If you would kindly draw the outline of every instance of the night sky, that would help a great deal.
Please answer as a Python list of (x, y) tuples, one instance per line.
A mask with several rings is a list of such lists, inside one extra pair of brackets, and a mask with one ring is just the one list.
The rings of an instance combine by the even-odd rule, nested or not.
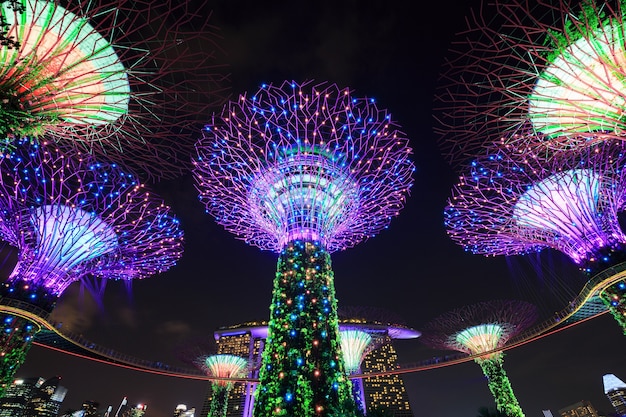
[[(537, 304), (545, 315), (563, 305), (584, 280), (562, 255), (548, 251), (541, 256), (488, 258), (466, 253), (446, 237), (442, 212), (455, 176), (439, 155), (433, 132), (432, 99), (442, 59), (455, 32), (464, 28), (463, 18), (472, 3), (465, 0), (438, 0), (426, 8), (406, 1), (369, 1), (261, 2), (232, 0), (209, 2), (206, 12), (213, 11), (213, 23), (221, 28), (222, 44), (231, 68), (232, 93), (255, 91), (261, 83), (311, 80), (328, 81), (353, 89), (355, 96), (375, 97), (380, 108), (387, 108), (411, 140), (416, 167), (415, 182), (405, 207), (386, 231), (352, 249), (332, 254), (338, 304), (387, 309), (402, 317), (408, 325), (417, 329), (446, 311), (472, 303), (499, 298), (519, 298)], [(59, 302), (55, 315), (65, 326), (99, 344), (141, 358), (182, 366), (176, 355), (182, 345), (204, 339), (220, 326), (267, 318), (277, 257), (235, 239), (205, 214), (190, 176), (154, 186), (180, 219), (186, 235), (186, 252), (176, 267), (166, 273), (133, 283), (130, 293), (123, 283), (110, 282), (101, 307), (75, 283)], [(625, 338), (609, 314), (507, 352), (504, 365), (520, 403), (527, 416), (538, 417), (544, 408), (554, 411), (586, 398), (600, 411), (613, 411), (603, 392), (602, 374), (613, 373), (626, 381)], [(78, 408), (84, 399), (115, 407), (127, 395), (130, 404), (148, 403), (147, 417), (169, 417), (179, 402), (201, 409), (208, 382), (153, 375), (93, 362), (34, 346), (17, 377), (60, 375), (69, 392), (61, 409)], [(481, 406), (495, 406), (479, 365), (469, 362), (460, 365), (403, 375), (415, 417), (473, 417)], [(417, 339), (397, 342), (401, 365), (441, 354), (426, 347)]]

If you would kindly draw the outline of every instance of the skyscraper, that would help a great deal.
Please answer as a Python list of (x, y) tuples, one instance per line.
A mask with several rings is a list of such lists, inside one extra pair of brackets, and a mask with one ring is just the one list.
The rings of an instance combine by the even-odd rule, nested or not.
[[(248, 378), (254, 379), (258, 378), (258, 373), (261, 362), (261, 355), (265, 346), (268, 330), (267, 322), (250, 322), (221, 328), (214, 332), (219, 354), (228, 354), (237, 355), (248, 359), (251, 368)], [(361, 368), (363, 373), (390, 371), (397, 368), (397, 354), (392, 344), (393, 339), (418, 337), (420, 333), (405, 326), (366, 322), (357, 320), (340, 320), (339, 328), (347, 327), (354, 328), (360, 326), (373, 333), (373, 337), (380, 338), (379, 347), (368, 354), (363, 361)], [(367, 409), (380, 407), (389, 409), (397, 417), (414, 417), (410, 407), (407, 393), (401, 378), (397, 374), (371, 377), (363, 379), (363, 388)], [(254, 393), (257, 383), (238, 383), (232, 388), (226, 417), (251, 417), (254, 403)], [(208, 414), (211, 398), (210, 388), (205, 403), (202, 408), (200, 415), (204, 416)]]
[(561, 409), (558, 412), (561, 417), (599, 417), (599, 414), (589, 401), (584, 400)]
[(57, 417), (61, 404), (67, 393), (67, 389), (59, 384), (61, 378), (57, 376), (46, 380), (40, 377), (24, 379), (16, 379), (7, 389), (4, 397), (0, 398), (0, 417), (27, 417), (35, 415), (42, 417)]
[(626, 416), (626, 383), (625, 383), (613, 374), (604, 374), (603, 379), (604, 391), (616, 412), (617, 416), (621, 417)]
[[(413, 417), (413, 413), (410, 408), (408, 396), (402, 380), (398, 374), (369, 377), (363, 379), (363, 383), (365, 399), (367, 409), (376, 408), (383, 408), (388, 409), (393, 412), (395, 417)], [(375, 349), (365, 356), (361, 367), (364, 374), (375, 372), (381, 372), (390, 371), (397, 368), (398, 362), (398, 357), (395, 349), (392, 343), (392, 338), (386, 334), (379, 349)]]

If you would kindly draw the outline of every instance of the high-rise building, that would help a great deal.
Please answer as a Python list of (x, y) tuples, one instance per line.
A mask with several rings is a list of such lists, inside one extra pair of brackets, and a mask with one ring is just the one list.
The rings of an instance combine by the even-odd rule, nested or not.
[(4, 397), (0, 398), (0, 417), (27, 417), (35, 415), (39, 417), (54, 417), (58, 416), (62, 401), (67, 393), (67, 389), (59, 385), (60, 377), (56, 376), (46, 380), (40, 377), (36, 378), (16, 379), (7, 389)]
[[(257, 379), (263, 351), (268, 332), (267, 322), (251, 322), (222, 328), (214, 332), (219, 354), (230, 354), (239, 356), (248, 360), (251, 369), (248, 378)], [(358, 320), (340, 320), (339, 327), (362, 327), (373, 334), (379, 341), (376, 348), (366, 355), (361, 367), (363, 373), (390, 371), (397, 368), (397, 354), (392, 344), (392, 340), (398, 338), (411, 338), (418, 337), (420, 333), (412, 329), (398, 325), (389, 325)], [(363, 378), (363, 388), (367, 409), (382, 407), (388, 409), (393, 412), (396, 417), (413, 417), (407, 393), (402, 380), (398, 374)], [(254, 403), (254, 393), (257, 383), (238, 383), (233, 386), (228, 404), (227, 417), (251, 417)], [(200, 415), (207, 416), (212, 398), (210, 386)]]
[(589, 401), (584, 400), (561, 409), (558, 412), (561, 417), (599, 417), (599, 414)]
[(82, 403), (82, 405), (83, 417), (98, 417), (98, 410), (100, 405), (99, 403), (94, 401), (87, 400)]
[(626, 384), (620, 379), (613, 374), (604, 374), (603, 379), (604, 391), (612, 405), (618, 417), (622, 417), (626, 416)]
[[(398, 374), (369, 377), (363, 379), (363, 387), (367, 409), (374, 408), (384, 408), (393, 411), (395, 417), (414, 417), (410, 408), (409, 399), (402, 380)], [(398, 362), (397, 354), (392, 344), (392, 339), (388, 336), (384, 336), (384, 340), (378, 349), (374, 350), (365, 356), (361, 367), (364, 374), (375, 372), (383, 372), (390, 371), (397, 368)]]

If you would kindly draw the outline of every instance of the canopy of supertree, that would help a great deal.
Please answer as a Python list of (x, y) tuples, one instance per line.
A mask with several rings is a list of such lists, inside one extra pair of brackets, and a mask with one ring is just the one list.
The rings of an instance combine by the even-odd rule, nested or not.
[(528, 154), (501, 148), (491, 155), (475, 160), (468, 171), (454, 188), (445, 211), (445, 223), (450, 237), (470, 252), (486, 255), (509, 255), (536, 252), (546, 248), (553, 248), (567, 255), (587, 273), (620, 262), (625, 252), (626, 237), (619, 226), (618, 213), (623, 209), (626, 186), (626, 174), (623, 168), (626, 158), (624, 142), (608, 140), (576, 150)]
[(538, 318), (537, 308), (532, 304), (518, 300), (493, 300), (473, 304), (456, 309), (443, 314), (426, 324), (423, 328), (422, 342), (435, 349), (448, 349), (466, 353), (470, 355), (493, 351), (503, 347), (514, 336), (529, 328)]
[(201, 199), (211, 215), (228, 230), (252, 245), (279, 253), (291, 240), (319, 241), (326, 250), (331, 252), (351, 247), (384, 229), (401, 209), (412, 183), (413, 165), (407, 139), (387, 112), (379, 109), (372, 98), (354, 98), (349, 89), (341, 89), (334, 84), (286, 81), (280, 86), (264, 85), (253, 95), (241, 95), (237, 101), (231, 101), (204, 131), (204, 136), (196, 146), (198, 154), (194, 170)]
[(439, 141), (443, 151), (454, 165), (480, 153), (479, 149), (513, 133), (520, 133), (530, 140), (554, 142), (550, 145), (557, 148), (583, 145), (590, 139), (623, 138), (626, 125), (622, 115), (626, 109), (623, 91), (626, 72), (624, 5), (622, 1), (610, 2), (587, 0), (580, 2), (567, 0), (530, 2), (516, 0), (494, 2), (475, 12), (468, 19), (468, 27), (454, 47), (446, 63), (437, 97)]
[(189, 159), (195, 141), (194, 132), (200, 115), (225, 102), (222, 70), (218, 67), (215, 29), (208, 24), (208, 16), (202, 16), (186, 2), (164, 1), (105, 0), (101, 2), (76, 2), (64, 7), (53, 1), (37, 0), (20, 0), (18, 9), (10, 2), (0, 2), (0, 11), (7, 23), (7, 37), (19, 39), (19, 48), (0, 47), (0, 137), (5, 138), (10, 136), (38, 138), (44, 137), (65, 148), (86, 151), (120, 164), (129, 164), (139, 174), (151, 179), (176, 177), (191, 167)]
[(369, 333), (363, 330), (348, 328), (340, 331), (341, 345), (341, 349), (343, 354), (346, 371), (350, 374), (355, 373), (359, 370), (363, 359), (369, 352), (372, 345), (373, 339)]
[(224, 386), (233, 382), (228, 380), (231, 379), (242, 378), (246, 374), (248, 367), (248, 363), (246, 359), (235, 355), (225, 354), (216, 354), (205, 357), (204, 362), (204, 368), (208, 375), (215, 378), (211, 383)]
[(144, 278), (167, 270), (176, 264), (183, 251), (183, 234), (178, 221), (163, 202), (143, 186), (134, 175), (114, 164), (97, 162), (93, 157), (79, 154), (69, 155), (46, 143), (32, 143), (28, 140), (19, 140), (11, 144), (14, 151), (0, 158), (0, 238), (18, 249), (18, 262), (8, 280), (8, 286), (14, 287), (23, 283), (33, 291), (41, 290), (50, 296), (58, 297), (72, 282), (87, 278), (127, 280)]

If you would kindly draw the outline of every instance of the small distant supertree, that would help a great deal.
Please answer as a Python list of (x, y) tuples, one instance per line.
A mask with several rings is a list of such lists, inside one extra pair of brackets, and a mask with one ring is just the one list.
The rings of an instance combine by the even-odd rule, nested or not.
[(296, 416), (328, 416), (352, 401), (340, 347), (337, 310), (330, 253), (351, 247), (384, 229), (402, 208), (412, 182), (413, 165), (407, 140), (386, 111), (378, 109), (373, 99), (353, 97), (349, 90), (329, 84), (285, 82), (281, 86), (265, 85), (254, 95), (240, 97), (226, 106), (221, 115), (205, 128), (205, 136), (197, 145), (198, 155), (195, 172), (200, 197), (207, 209), (225, 228), (250, 244), (280, 253), (270, 309), (269, 334), (262, 361), (254, 411), (255, 417)]
[(212, 397), (208, 417), (226, 417), (228, 409), (228, 399), (236, 379), (245, 377), (248, 372), (248, 361), (241, 357), (228, 354), (215, 354), (203, 357), (200, 361), (201, 368), (211, 377)]
[(7, 37), (19, 39), (19, 48), (0, 48), (0, 137), (6, 144), (8, 136), (44, 138), (66, 148), (89, 152), (103, 159), (132, 166), (137, 172), (152, 179), (170, 178), (190, 169), (189, 155), (195, 142), (193, 123), (198, 123), (198, 116), (224, 103), (221, 71), (216, 63), (216, 30), (208, 24), (208, 16), (198, 4), (168, 0), (160, 2), (127, 0), (80, 1), (62, 6), (55, 1), (32, 0), (12, 0), (0, 5)]
[[(367, 331), (356, 328), (345, 328), (340, 331), (341, 347), (343, 354), (346, 371), (348, 375), (360, 373), (361, 368), (361, 364), (366, 355), (376, 348), (383, 340), (374, 338)], [(364, 412), (366, 411), (362, 379), (358, 378), (352, 380), (352, 394), (357, 407)]]
[(493, 300), (495, 301), (482, 302), (467, 306), (445, 313), (424, 326), (421, 340), (427, 345), (435, 349), (454, 350), (476, 356), (473, 360), (480, 365), (488, 381), (489, 388), (495, 399), (497, 409), (503, 412), (510, 417), (523, 417), (524, 414), (514, 394), (510, 383), (503, 366), (504, 353), (500, 349), (504, 347), (509, 339), (526, 329), (534, 323), (538, 316), (536, 307), (526, 302), (514, 300)]
[[(11, 144), (13, 152), (0, 157), (0, 238), (18, 249), (18, 261), (12, 273), (0, 288), (2, 299), (19, 300), (44, 317), (51, 312), (60, 296), (71, 283), (79, 281), (99, 295), (108, 279), (131, 281), (144, 278), (167, 270), (176, 264), (183, 251), (182, 243), (183, 235), (178, 220), (170, 214), (170, 209), (139, 182), (134, 175), (113, 164), (98, 162), (90, 156), (77, 154), (68, 156), (56, 147), (19, 140)], [(38, 326), (24, 316), (2, 313), (0, 317), (2, 328), (0, 339), (0, 385), (10, 383), (16, 370), (23, 362)]]
[[(622, 168), (626, 162), (626, 146), (619, 140), (605, 140), (594, 145), (570, 151), (530, 153), (526, 151), (520, 152), (519, 148), (509, 149), (504, 146), (491, 155), (476, 159), (454, 188), (445, 211), (445, 223), (450, 237), (470, 252), (490, 256), (524, 254), (552, 248), (565, 254), (590, 276), (626, 260), (626, 237), (620, 228), (618, 213), (625, 207), (626, 171)], [(614, 303), (607, 303), (607, 307), (615, 313)]]
[(461, 32), (444, 64), (436, 101), (439, 139), (443, 151), (451, 162), (456, 164), (477, 155), (481, 147), (518, 132), (537, 141), (550, 142), (556, 148), (585, 144), (588, 140), (623, 139), (626, 135), (624, 85), (626, 75), (625, 8), (623, 1), (610, 2), (589, 0), (526, 1), (515, 0), (489, 2), (468, 17), (468, 27)]

